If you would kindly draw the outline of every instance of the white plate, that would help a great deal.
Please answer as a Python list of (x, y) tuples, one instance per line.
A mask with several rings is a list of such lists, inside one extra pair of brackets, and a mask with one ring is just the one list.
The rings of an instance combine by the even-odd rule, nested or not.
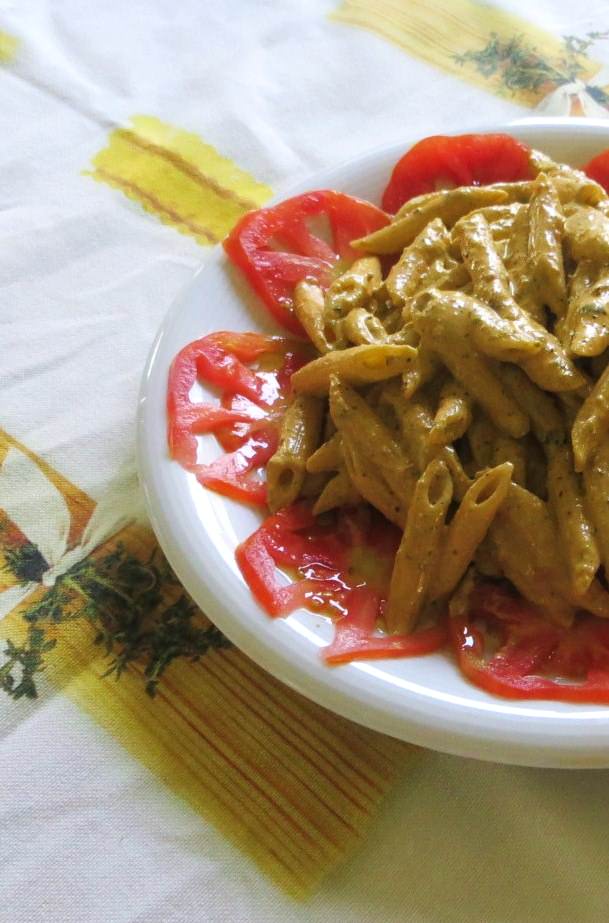
[[(188, 342), (214, 330), (271, 330), (265, 311), (228, 264), (220, 247), (215, 249), (169, 312), (152, 349), (142, 382), (138, 426), (139, 466), (153, 528), (172, 567), (193, 598), (227, 636), (251, 658), (288, 685), (327, 708), (377, 730), (431, 748), (480, 759), (550, 767), (609, 767), (609, 708), (538, 702), (512, 702), (490, 696), (466, 682), (447, 653), (418, 658), (357, 663), (331, 668), (322, 664), (318, 649), (330, 640), (331, 627), (323, 618), (301, 610), (284, 619), (272, 620), (256, 605), (234, 562), (235, 545), (255, 529), (259, 518), (250, 510), (203, 488), (167, 455), (165, 402), (167, 374), (173, 356)], [(506, 130), (525, 142), (571, 164), (580, 165), (609, 144), (609, 122), (571, 119), (551, 120), (526, 120), (482, 130)], [(315, 175), (290, 190), (290, 195), (317, 188), (333, 188), (378, 202), (393, 164), (416, 138)], [(201, 459), (210, 460), (219, 453), (213, 437), (206, 437), (201, 446)]]

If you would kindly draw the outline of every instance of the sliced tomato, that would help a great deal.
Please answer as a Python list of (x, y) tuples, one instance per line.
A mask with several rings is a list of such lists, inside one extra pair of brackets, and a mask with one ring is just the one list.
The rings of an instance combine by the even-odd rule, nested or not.
[[(292, 333), (302, 335), (303, 331), (293, 312), (293, 291), (297, 282), (306, 277), (314, 279), (324, 287), (330, 283), (339, 260), (353, 260), (356, 255), (349, 242), (388, 224), (388, 215), (370, 203), (332, 190), (320, 190), (297, 196), (277, 205), (248, 213), (238, 222), (224, 242), (224, 248), (230, 259), (243, 273), (275, 319)], [(314, 222), (326, 218), (331, 241), (327, 242), (315, 231)]]
[(523, 699), (542, 699), (594, 703), (609, 703), (609, 623), (592, 616), (580, 616), (573, 626), (565, 628), (551, 624), (529, 604), (499, 585), (485, 584), (476, 589), (471, 600), (471, 608), (467, 616), (451, 619), (452, 644), (462, 671), (472, 682), (491, 693), (505, 697)]
[[(229, 447), (235, 449), (249, 438), (270, 409), (283, 397), (287, 396), (290, 375), (301, 349), (294, 351), (286, 339), (254, 333), (218, 332), (202, 338), (189, 344), (178, 353), (170, 368), (167, 393), (168, 441), (171, 456), (188, 468), (196, 465), (197, 444), (196, 434), (213, 432), (219, 435), (231, 428), (254, 424), (252, 428), (245, 430), (239, 443)], [(193, 386), (199, 379), (223, 389), (224, 406), (192, 401), (190, 395)], [(255, 372), (245, 363), (253, 362), (268, 354), (278, 355), (279, 370), (275, 372)], [(226, 401), (236, 395), (241, 397), (241, 403), (226, 406)]]
[(396, 212), (403, 203), (416, 196), (443, 188), (465, 185), (481, 185), (526, 179), (530, 177), (529, 148), (509, 135), (499, 134), (467, 134), (456, 136), (431, 136), (415, 144), (396, 164), (383, 195), (382, 203), (385, 210), (392, 213)]
[(266, 485), (260, 478), (250, 475), (256, 470), (264, 467), (276, 450), (278, 439), (277, 428), (272, 425), (260, 430), (235, 451), (224, 455), (210, 464), (192, 466), (193, 470), (201, 484), (225, 496), (256, 505), (264, 505), (266, 501)]
[(376, 621), (380, 613), (381, 601), (379, 594), (365, 586), (353, 590), (346, 602), (346, 614), (337, 620), (335, 627), (335, 635), (331, 644), (325, 648), (322, 656), (328, 664), (338, 664), (359, 659), (373, 659), (418, 656), (430, 653), (444, 647), (448, 640), (448, 629), (445, 622), (417, 631), (410, 635), (390, 635), (382, 634), (376, 630)]
[[(384, 530), (380, 523), (358, 513), (341, 513), (338, 519), (329, 516), (323, 521), (314, 519), (309, 504), (300, 503), (267, 518), (257, 531), (238, 547), (236, 555), (241, 571), (254, 596), (271, 616), (285, 615), (298, 607), (335, 614), (335, 640), (321, 653), (326, 663), (337, 664), (357, 659), (421, 655), (442, 647), (449, 639), (446, 624), (425, 629), (407, 637), (382, 635), (376, 628), (376, 622), (381, 613), (390, 568), (386, 568), (385, 585), (378, 587), (364, 583), (362, 574), (355, 565), (357, 559), (353, 551), (367, 547), (376, 558), (385, 554), (392, 560), (396, 549), (395, 530), (387, 523)], [(289, 585), (282, 581), (277, 566), (291, 569), (299, 578)]]
[(586, 174), (602, 186), (609, 193), (609, 148), (590, 160), (583, 169)]

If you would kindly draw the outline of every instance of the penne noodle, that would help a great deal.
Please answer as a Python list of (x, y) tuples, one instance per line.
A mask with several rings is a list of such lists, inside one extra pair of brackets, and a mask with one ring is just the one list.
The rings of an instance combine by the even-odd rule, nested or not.
[(403, 390), (396, 386), (397, 382), (391, 382), (385, 387), (381, 401), (391, 404), (400, 426), (402, 443), (418, 474), (422, 473), (429, 461), (436, 457), (442, 460), (450, 472), (453, 482), (455, 495), (459, 500), (468, 489), (471, 483), (454, 448), (450, 446), (434, 445), (429, 438), (433, 427), (433, 417), (427, 404), (424, 400), (407, 398)]
[(546, 319), (546, 312), (538, 295), (530, 272), (529, 247), (529, 207), (523, 207), (518, 213), (514, 221), (512, 232), (507, 244), (504, 260), (504, 264), (508, 272), (510, 287), (513, 298), (520, 308), (538, 323), (545, 327)]
[(495, 466), (499, 466), (505, 463), (509, 463), (512, 468), (512, 473), (511, 478), (513, 482), (525, 488), (527, 479), (527, 454), (524, 440), (517, 440), (498, 432), (497, 432), (493, 441), (492, 462)]
[(367, 344), (329, 353), (307, 364), (294, 373), (291, 380), (293, 389), (297, 392), (321, 396), (328, 393), (332, 376), (336, 375), (346, 382), (357, 386), (384, 380), (403, 374), (416, 360), (417, 351), (410, 346), (389, 344), (373, 345)]
[(299, 495), (306, 473), (306, 462), (318, 445), (320, 437), (324, 410), (322, 402), (316, 398), (305, 395), (300, 395), (295, 397), (284, 414), (281, 425), (278, 448), (267, 464), (267, 482), (268, 504), (272, 512), (289, 505), (295, 501)]
[(354, 345), (370, 344), (377, 345), (386, 342), (388, 337), (387, 331), (379, 319), (369, 311), (363, 308), (353, 308), (343, 321), (343, 331), (347, 341)]
[(414, 361), (403, 374), (402, 378), (404, 393), (407, 397), (412, 397), (423, 387), (429, 382), (433, 380), (440, 370), (441, 366), (439, 359), (430, 347), (426, 343), (420, 342), (417, 348), (417, 354)]
[[(573, 288), (575, 292), (570, 299), (566, 315), (559, 325), (559, 336), (565, 348), (574, 356), (592, 357), (601, 355), (609, 345), (609, 269), (600, 270), (598, 266), (584, 261), (577, 267), (582, 273)], [(585, 272), (587, 284), (582, 284), (581, 279)]]
[(356, 260), (349, 269), (332, 282), (325, 295), (325, 312), (327, 320), (331, 322), (343, 318), (354, 308), (367, 307), (375, 290), (379, 287), (382, 281), (381, 268), (378, 258), (371, 256)]
[(500, 567), (506, 576), (523, 596), (544, 610), (549, 620), (565, 625), (570, 625), (574, 615), (573, 606), (565, 597), (564, 563), (554, 522), (545, 503), (528, 491), (512, 483), (491, 527), (491, 534)]
[(530, 419), (533, 434), (542, 445), (554, 441), (565, 442), (565, 426), (560, 412), (552, 396), (543, 391), (531, 381), (522, 370), (513, 365), (504, 364), (497, 367), (497, 374), (509, 393)]
[(583, 379), (556, 338), (518, 306), (512, 297), (508, 273), (497, 252), (486, 221), (480, 213), (465, 217), (457, 227), (463, 257), (472, 278), (475, 295), (497, 311), (499, 315), (514, 326), (522, 336), (538, 342), (537, 355), (529, 358), (525, 356), (520, 363), (532, 380), (547, 390), (559, 391), (576, 389), (583, 383)]
[(609, 477), (609, 435), (606, 431), (599, 441), (594, 453), (587, 463), (583, 471), (583, 479), (586, 501), (586, 507), (595, 528), (595, 534), (600, 554), (600, 558), (606, 573), (609, 573), (609, 495), (608, 491)]
[(540, 174), (535, 181), (535, 186), (530, 203), (530, 213), (529, 250), (532, 274), (538, 296), (553, 312), (557, 317), (562, 317), (566, 309), (566, 283), (562, 247), (563, 225), (564, 221), (558, 196), (552, 181), (544, 174)]
[(470, 344), (469, 337), (463, 337), (463, 322), (456, 311), (446, 311), (440, 299), (448, 296), (435, 293), (436, 297), (430, 298), (424, 308), (417, 313), (414, 322), (426, 345), (437, 353), (443, 363), (474, 400), (478, 402), (499, 429), (516, 438), (523, 436), (529, 429), (528, 418), (506, 392), (496, 376), (490, 363)]
[(603, 441), (609, 428), (609, 366), (607, 366), (595, 384), (592, 390), (579, 409), (572, 426), (571, 437), (576, 471), (582, 472), (592, 458)]
[(316, 449), (308, 459), (306, 465), (307, 472), (313, 474), (330, 471), (338, 470), (342, 463), (342, 455), (341, 438), (339, 433), (335, 432), (331, 437)]
[(394, 563), (385, 613), (385, 621), (390, 632), (407, 634), (412, 631), (424, 605), (434, 574), (434, 563), (438, 555), (445, 519), (452, 497), (452, 482), (446, 466), (439, 459), (430, 463), (417, 481), (402, 538)]
[(508, 461), (498, 466), (484, 471), (472, 484), (464, 496), (446, 531), (439, 560), (438, 571), (430, 592), (430, 599), (437, 599), (446, 596), (456, 588), (473, 559), (509, 489), (513, 467)]
[(498, 431), (489, 419), (483, 413), (476, 413), (468, 430), (467, 437), (472, 457), (477, 467), (478, 471), (490, 467), (493, 463), (496, 442)]
[(362, 498), (353, 484), (346, 469), (342, 468), (327, 482), (318, 497), (313, 507), (313, 515), (320, 515), (333, 509), (345, 506), (353, 506), (360, 502)]
[(577, 261), (586, 260), (603, 263), (609, 262), (609, 218), (597, 209), (589, 207), (580, 207), (566, 218), (564, 226), (564, 233), (571, 256)]
[(364, 399), (345, 383), (334, 377), (330, 389), (330, 413), (343, 442), (348, 437), (351, 446), (356, 448), (362, 458), (366, 458), (377, 468), (383, 479), (396, 496), (408, 501), (414, 488), (415, 476), (411, 461), (392, 437), (390, 432), (377, 415), (368, 405)]
[(459, 218), (479, 207), (506, 202), (508, 196), (505, 191), (491, 186), (473, 186), (444, 190), (411, 209), (402, 216), (398, 217), (390, 224), (370, 234), (351, 243), (354, 248), (377, 254), (392, 254), (401, 251), (412, 243), (420, 232), (434, 219), (440, 218), (447, 227), (451, 227)]
[(574, 595), (581, 596), (588, 590), (600, 565), (600, 557), (593, 526), (585, 509), (583, 489), (579, 483), (580, 479), (574, 470), (572, 452), (568, 445), (553, 445), (548, 448), (548, 463), (547, 478), (549, 502), (556, 518), (570, 574), (570, 585)]
[(309, 339), (320, 353), (324, 354), (333, 349), (336, 343), (331, 343), (329, 337), (335, 340), (336, 334), (336, 329), (332, 330), (326, 323), (324, 295), (320, 286), (305, 279), (298, 282), (295, 287), (293, 300), (295, 313)]
[(546, 455), (543, 450), (541, 445), (533, 435), (530, 434), (525, 438), (524, 445), (526, 456), (526, 479), (524, 485), (526, 488), (542, 500), (547, 500), (547, 464)]
[(429, 435), (429, 440), (432, 445), (447, 445), (461, 438), (466, 432), (471, 423), (472, 417), (471, 399), (462, 385), (451, 378), (441, 389), (439, 404), (434, 417), (433, 426)]
[(403, 528), (406, 520), (407, 510), (407, 503), (390, 488), (382, 478), (379, 471), (360, 451), (358, 447), (348, 436), (343, 436), (343, 453), (346, 471), (356, 491), (391, 522)]
[(393, 304), (398, 307), (402, 307), (407, 299), (413, 296), (421, 286), (423, 280), (430, 271), (430, 266), (435, 261), (446, 257), (449, 237), (447, 230), (441, 219), (437, 218), (430, 222), (417, 236), (410, 246), (405, 248), (396, 264), (392, 267), (387, 277), (386, 286), (388, 294)]

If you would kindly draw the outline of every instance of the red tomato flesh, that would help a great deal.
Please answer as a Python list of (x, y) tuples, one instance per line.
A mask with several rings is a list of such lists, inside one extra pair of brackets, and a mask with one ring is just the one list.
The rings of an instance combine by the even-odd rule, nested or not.
[[(277, 205), (247, 213), (235, 226), (224, 242), (224, 248), (231, 261), (240, 269), (276, 321), (292, 333), (300, 336), (304, 333), (293, 311), (293, 291), (297, 282), (306, 277), (313, 279), (324, 287), (328, 286), (336, 272), (340, 260), (352, 261), (356, 255), (349, 242), (388, 224), (388, 215), (370, 203), (332, 190), (321, 190), (294, 197)], [(328, 222), (331, 241), (326, 243), (313, 229), (313, 221), (324, 217)]]
[(508, 698), (556, 700), (589, 703), (609, 703), (609, 623), (592, 616), (580, 616), (572, 627), (566, 628), (553, 625), (529, 604), (500, 585), (484, 584), (478, 587), (472, 596), (468, 616), (451, 620), (452, 645), (461, 670), (468, 679), (488, 692)]
[[(194, 474), (203, 485), (231, 498), (263, 506), (266, 501), (266, 485), (256, 472), (263, 468), (276, 450), (280, 417), (288, 396), (291, 375), (305, 360), (303, 346), (280, 338), (264, 336), (259, 334), (222, 332), (209, 335), (186, 346), (174, 360), (170, 369), (167, 398), (168, 420), (168, 443), (171, 456)], [(214, 432), (227, 454), (207, 465), (197, 464), (197, 435)], [(220, 405), (191, 401), (191, 390), (199, 379), (223, 389)], [(269, 357), (274, 358), (268, 369), (253, 370), (246, 363), (260, 362)]]
[(586, 174), (602, 186), (609, 193), (609, 149), (606, 149), (598, 155), (590, 160), (583, 169)]
[(416, 196), (443, 188), (449, 188), (462, 185), (485, 185), (497, 182), (507, 182), (530, 178), (529, 148), (508, 135), (499, 134), (466, 134), (458, 136), (431, 136), (415, 144), (396, 164), (382, 198), (383, 209), (392, 213), (396, 212), (403, 203)]
[[(239, 546), (236, 555), (241, 571), (254, 596), (272, 617), (282, 616), (299, 607), (331, 614), (335, 617), (335, 640), (321, 653), (327, 663), (337, 664), (359, 659), (413, 656), (433, 652), (446, 644), (448, 631), (445, 623), (421, 630), (409, 636), (386, 635), (377, 630), (377, 620), (381, 617), (393, 560), (400, 539), (396, 528), (369, 511), (340, 512), (337, 517), (326, 517), (324, 523), (313, 517), (308, 504), (299, 503), (268, 518), (254, 534)], [(291, 569), (299, 579), (288, 585), (280, 581), (277, 566)]]

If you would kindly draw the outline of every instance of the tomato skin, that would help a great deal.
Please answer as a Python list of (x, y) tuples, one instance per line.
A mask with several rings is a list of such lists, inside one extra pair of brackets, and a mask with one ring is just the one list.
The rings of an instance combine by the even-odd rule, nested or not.
[(335, 636), (331, 644), (323, 650), (322, 655), (326, 663), (333, 665), (364, 659), (394, 658), (416, 656), (431, 653), (444, 647), (448, 639), (448, 628), (444, 622), (429, 628), (420, 630), (410, 635), (375, 635), (375, 623), (379, 614), (380, 602), (378, 594), (366, 587), (355, 588), (347, 604), (347, 613), (335, 623)]
[[(171, 457), (187, 468), (196, 467), (197, 444), (196, 435), (213, 432), (219, 435), (229, 427), (238, 424), (257, 424), (277, 399), (277, 393), (287, 389), (292, 371), (297, 365), (296, 353), (288, 351), (290, 343), (282, 338), (249, 333), (217, 332), (186, 345), (174, 359), (169, 371), (167, 395), (168, 444)], [(253, 361), (265, 353), (286, 353), (284, 363), (277, 376), (277, 388), (272, 389), (263, 375), (254, 372), (244, 363)], [(224, 406), (190, 401), (190, 390), (199, 378), (224, 390)], [(239, 441), (228, 446), (229, 450), (234, 450), (244, 443), (251, 434), (248, 429)], [(243, 399), (234, 406), (226, 406), (226, 399), (232, 399), (237, 394)]]
[(239, 448), (206, 465), (196, 465), (192, 469), (202, 485), (230, 498), (261, 506), (265, 505), (267, 497), (266, 486), (260, 479), (246, 477), (251, 471), (264, 467), (276, 450), (278, 441), (277, 429), (271, 426), (261, 429)]
[[(382, 597), (380, 590), (354, 582), (349, 569), (349, 552), (357, 545), (363, 545), (366, 539), (359, 530), (357, 518), (344, 513), (338, 523), (323, 527), (312, 516), (310, 504), (299, 503), (267, 518), (258, 530), (238, 547), (236, 557), (240, 569), (253, 594), (268, 614), (274, 617), (285, 615), (297, 607), (326, 610), (334, 608), (339, 616), (334, 625), (335, 637), (331, 644), (321, 652), (327, 664), (338, 664), (360, 659), (413, 656), (428, 653), (445, 645), (448, 638), (448, 631), (445, 623), (405, 636), (378, 635), (375, 622), (381, 613)], [(379, 555), (384, 544), (391, 555), (395, 553), (393, 529), (388, 527), (390, 538), (382, 540), (371, 529), (372, 548)], [(278, 565), (296, 568), (302, 578), (286, 586), (279, 582), (276, 569)]]
[(395, 165), (382, 199), (383, 209), (394, 214), (403, 203), (416, 196), (434, 191), (438, 188), (465, 185), (486, 185), (491, 183), (527, 179), (532, 176), (529, 161), (529, 148), (509, 135), (499, 133), (495, 134), (467, 134), (455, 136), (430, 136), (418, 142)]
[[(491, 693), (505, 698), (522, 699), (539, 699), (597, 704), (609, 704), (609, 624), (591, 616), (584, 616), (570, 628), (552, 625), (529, 604), (496, 585), (486, 584), (477, 588), (472, 597), (472, 605), (469, 615), (451, 619), (451, 641), (460, 669), (471, 682)], [(500, 645), (491, 657), (485, 656), (485, 634), (481, 624), (499, 632)], [(573, 679), (570, 683), (553, 679), (552, 675)]]
[(601, 185), (607, 193), (609, 190), (609, 147), (593, 158), (583, 167), (583, 171), (592, 179)]
[[(276, 205), (247, 213), (236, 225), (225, 240), (223, 246), (231, 261), (241, 270), (276, 321), (295, 335), (302, 336), (303, 330), (293, 311), (293, 291), (297, 282), (306, 277), (314, 279), (325, 288), (330, 283), (339, 259), (354, 260), (355, 254), (349, 245), (351, 241), (385, 225), (389, 220), (385, 213), (372, 204), (332, 190), (319, 190), (294, 197)], [(319, 216), (326, 216), (330, 225), (332, 240), (331, 246), (308, 229), (307, 222)]]

